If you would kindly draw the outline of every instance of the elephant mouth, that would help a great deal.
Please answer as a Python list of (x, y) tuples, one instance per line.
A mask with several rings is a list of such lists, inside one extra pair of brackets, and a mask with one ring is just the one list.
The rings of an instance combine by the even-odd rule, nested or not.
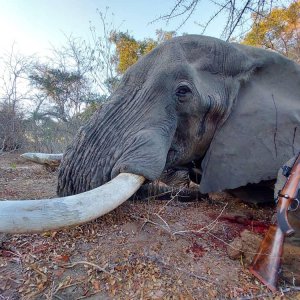
[(162, 179), (163, 183), (168, 174), (172, 174), (178, 172), (176, 171), (181, 171), (186, 172), (187, 176), (188, 176), (189, 180), (199, 185), (202, 177), (202, 170), (201, 165), (206, 153), (200, 156), (191, 157), (187, 157), (184, 150), (180, 147), (176, 147), (176, 145), (172, 145), (167, 153), (166, 162), (163, 173), (161, 175), (159, 180)]
[(177, 150), (173, 148), (170, 148), (167, 154), (166, 163), (165, 169), (170, 168), (175, 165), (178, 160), (178, 155), (179, 157), (178, 153), (179, 154)]
[(164, 170), (178, 167), (183, 167), (188, 166), (191, 162), (196, 161), (197, 161), (197, 165), (199, 165), (200, 166), (203, 159), (205, 155), (192, 157), (188, 157), (185, 155), (185, 151), (178, 148), (172, 146), (169, 150), (167, 154), (166, 160), (166, 164)]

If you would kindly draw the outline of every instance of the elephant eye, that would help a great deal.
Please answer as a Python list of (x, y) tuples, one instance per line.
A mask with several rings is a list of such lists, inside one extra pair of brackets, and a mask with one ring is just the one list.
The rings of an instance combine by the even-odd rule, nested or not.
[(188, 86), (180, 86), (182, 87), (178, 87), (176, 91), (176, 95), (179, 96), (184, 96), (192, 91), (190, 89)]

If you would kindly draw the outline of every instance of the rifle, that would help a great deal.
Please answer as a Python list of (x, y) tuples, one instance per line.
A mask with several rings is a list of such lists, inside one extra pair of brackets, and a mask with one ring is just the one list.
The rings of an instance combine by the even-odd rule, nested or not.
[(294, 230), (289, 223), (288, 218), (288, 210), (290, 210), (295, 201), (296, 206), (293, 210), (297, 209), (299, 206), (300, 190), (300, 151), (292, 167), (284, 166), (283, 169), (283, 174), (287, 179), (282, 189), (278, 194), (277, 207), (276, 211), (277, 217), (277, 225), (270, 225), (270, 226), (265, 236), (260, 245), (260, 247), (249, 268), (250, 272), (268, 287), (271, 291), (275, 292), (277, 289), (277, 284), (283, 250), (284, 238), (293, 234)]

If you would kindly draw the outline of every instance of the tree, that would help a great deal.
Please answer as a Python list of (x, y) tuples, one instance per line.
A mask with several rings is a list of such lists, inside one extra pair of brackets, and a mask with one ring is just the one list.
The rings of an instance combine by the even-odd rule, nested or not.
[[(259, 0), (255, 1), (251, 0), (242, 0), (238, 1), (232, 0), (209, 0), (210, 4), (214, 8), (215, 12), (211, 15), (207, 21), (199, 23), (202, 28), (202, 34), (204, 34), (207, 28), (222, 15), (225, 16), (225, 22), (223, 25), (223, 30), (220, 37), (229, 40), (236, 34), (240, 35), (237, 30), (246, 32), (250, 29), (247, 24), (248, 20), (254, 12), (258, 16), (263, 16), (263, 13), (270, 12), (275, 5), (281, 6), (288, 1), (281, 0)], [(152, 22), (159, 20), (165, 20), (168, 24), (171, 20), (181, 18), (181, 24), (175, 29), (178, 31), (196, 11), (202, 4), (207, 6), (207, 1), (195, 0), (176, 0), (174, 5), (168, 13), (162, 15)], [(205, 6), (200, 9), (205, 9)]]
[(27, 83), (28, 78), (27, 74), (32, 65), (33, 57), (26, 57), (18, 53), (15, 49), (15, 45), (12, 45), (11, 51), (8, 53), (4, 53), (0, 60), (0, 64), (2, 72), (0, 76), (0, 151), (11, 151), (20, 148), (24, 142), (24, 136), (23, 123), (24, 119), (23, 112), (23, 108), (30, 97), (31, 89)]
[(117, 70), (120, 74), (123, 74), (126, 70), (126, 69), (137, 61), (140, 54), (140, 46), (138, 42), (132, 37), (127, 33), (119, 32), (114, 32), (111, 36), (111, 40), (115, 43), (116, 47), (116, 52), (118, 57), (118, 61)]
[[(119, 79), (119, 75), (116, 71), (117, 60), (115, 50), (115, 46), (110, 37), (115, 28), (112, 23), (108, 21), (108, 9), (104, 13), (98, 12), (100, 17), (101, 29), (100, 33), (90, 24), (91, 40), (86, 40), (72, 36), (66, 36), (66, 42), (58, 48), (52, 48), (52, 55), (42, 62), (38, 58), (33, 59), (16, 54), (13, 48), (11, 52), (0, 57), (0, 150), (13, 150), (20, 145), (19, 138), (29, 141), (31, 146), (38, 151), (62, 151), (72, 138), (77, 130), (108, 97), (115, 88)], [(22, 129), (18, 135), (16, 131)]]
[(300, 1), (298, 0), (291, 4), (286, 8), (274, 8), (271, 12), (261, 16), (253, 15), (253, 19), (259, 19), (259, 21), (254, 23), (250, 32), (245, 37), (243, 41), (244, 44), (261, 47), (274, 50), (290, 58), (300, 62)]
[(80, 112), (81, 105), (84, 101), (86, 96), (83, 90), (85, 90), (85, 79), (82, 75), (75, 72), (65, 71), (60, 69), (52, 68), (46, 65), (37, 65), (35, 69), (30, 76), (33, 86), (40, 90), (40, 92), (44, 95), (44, 99), (48, 98), (49, 102), (54, 104), (52, 111), (48, 111), (46, 115), (52, 116), (64, 122), (66, 122), (75, 114)]
[(176, 33), (172, 31), (173, 32), (166, 32), (161, 30), (157, 30), (156, 34), (157, 36), (156, 40), (150, 38), (139, 41), (135, 39), (127, 33), (121, 32), (113, 32), (111, 36), (111, 40), (112, 40), (116, 47), (116, 56), (118, 59), (117, 68), (117, 72), (122, 75), (130, 66), (137, 62), (139, 58), (148, 53), (153, 49), (160, 43), (169, 39), (170, 39), (176, 35)]
[(69, 35), (66, 39), (66, 43), (58, 48), (52, 48), (52, 55), (43, 63), (37, 61), (30, 70), (29, 75), (30, 82), (35, 92), (30, 99), (32, 103), (26, 124), (26, 133), (29, 138), (31, 147), (38, 151), (63, 151), (73, 138), (75, 133), (85, 120), (82, 115), (86, 109), (93, 110), (108, 97), (104, 94), (100, 94), (102, 90), (95, 82), (93, 75), (97, 68), (98, 62), (95, 61), (94, 52), (84, 40)]
[(88, 45), (88, 48), (92, 55), (93, 60), (94, 64), (92, 65), (91, 72), (94, 83), (99, 87), (100, 87), (103, 94), (111, 94), (115, 89), (119, 81), (119, 75), (116, 71), (118, 62), (117, 57), (115, 51), (115, 45), (111, 38), (114, 33), (118, 31), (118, 30), (112, 21), (108, 20), (113, 18), (113, 14), (109, 17), (108, 15), (109, 11), (109, 7), (103, 12), (97, 10), (99, 16), (101, 32), (97, 31), (96, 26), (90, 23), (91, 41)]

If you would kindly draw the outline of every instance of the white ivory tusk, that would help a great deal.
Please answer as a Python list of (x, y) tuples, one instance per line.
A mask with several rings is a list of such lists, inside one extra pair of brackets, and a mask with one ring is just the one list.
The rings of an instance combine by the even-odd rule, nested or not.
[(127, 200), (131, 196), (136, 192), (145, 180), (143, 176), (127, 173), (121, 173), (111, 181), (95, 189), (76, 195), (59, 198), (35, 200), (10, 200), (0, 201), (0, 232), (7, 233), (23, 233), (40, 232), (59, 229), (74, 225), (85, 223), (103, 215), (111, 211)]
[(47, 164), (51, 166), (59, 166), (63, 156), (63, 153), (56, 154), (40, 153), (25, 153), (19, 156), (27, 160), (35, 162), (41, 164)]

